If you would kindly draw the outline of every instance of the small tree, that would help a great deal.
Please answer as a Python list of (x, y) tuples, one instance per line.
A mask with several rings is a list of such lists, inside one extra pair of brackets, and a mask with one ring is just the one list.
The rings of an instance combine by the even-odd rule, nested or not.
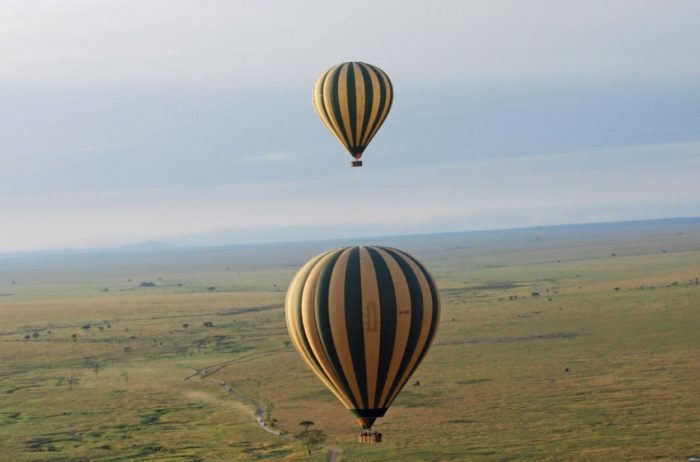
[(221, 335), (216, 335), (215, 337), (214, 335), (215, 349), (218, 351), (225, 343), (226, 337)]
[(92, 368), (95, 373), (95, 377), (97, 378), (98, 374), (99, 371), (104, 369), (104, 366), (100, 363), (96, 363), (94, 364), (93, 364)]
[(95, 372), (95, 377), (97, 378), (99, 371), (103, 370), (104, 366), (95, 357), (87, 357), (86, 360), (86, 365), (90, 368)]
[(27, 334), (24, 337), (25, 341), (28, 341), (31, 337), (31, 335)]
[(72, 341), (75, 342), (76, 342), (77, 338), (77, 334), (72, 334), (71, 337), (72, 337)]
[(189, 327), (189, 323), (183, 323), (182, 326), (186, 331)]
[(326, 437), (325, 433), (321, 430), (314, 429), (312, 430), (305, 430), (294, 437), (301, 442), (305, 447), (307, 451), (308, 455), (311, 455), (313, 450), (318, 448), (322, 446), (326, 441)]
[(32, 335), (32, 337), (36, 340), (38, 339), (39, 335), (39, 333), (38, 332), (34, 332)]

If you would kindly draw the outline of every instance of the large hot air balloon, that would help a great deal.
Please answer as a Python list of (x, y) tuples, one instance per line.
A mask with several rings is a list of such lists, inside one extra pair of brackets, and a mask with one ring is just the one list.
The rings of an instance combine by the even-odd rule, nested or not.
[(436, 333), (440, 313), (438, 292), (434, 282), (424, 266), (408, 254), (393, 248), (374, 246), (361, 246), (334, 249), (314, 257), (302, 267), (291, 282), (286, 298), (286, 317), (289, 333), (298, 352), (325, 385), (356, 416), (365, 436), (370, 435), (369, 430), (377, 417), (382, 417), (426, 354)]
[(347, 62), (331, 67), (318, 78), (313, 91), (313, 102), (320, 119), (355, 159), (351, 164), (356, 167), (362, 165), (361, 157), (367, 146), (375, 135), (388, 115), (393, 99), (393, 87), (387, 75), (378, 67), (360, 62)]

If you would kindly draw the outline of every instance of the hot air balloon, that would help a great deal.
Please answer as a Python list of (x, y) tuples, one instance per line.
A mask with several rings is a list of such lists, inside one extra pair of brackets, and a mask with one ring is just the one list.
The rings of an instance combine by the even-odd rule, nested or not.
[(361, 440), (378, 440), (367, 436), (382, 436), (370, 430), (376, 419), (384, 416), (387, 410), (426, 354), (435, 336), (440, 314), (438, 291), (429, 273), (421, 263), (406, 253), (393, 248), (374, 246), (358, 246), (334, 249), (314, 257), (301, 268), (290, 284), (286, 300), (286, 318), (289, 334), (299, 354), (327, 387), (356, 417), (363, 430)]
[(393, 101), (393, 87), (387, 75), (378, 67), (360, 62), (347, 62), (331, 67), (318, 78), (313, 91), (313, 102), (318, 115), (326, 126), (355, 159), (351, 164), (355, 167), (362, 166), (361, 156), (387, 117)]

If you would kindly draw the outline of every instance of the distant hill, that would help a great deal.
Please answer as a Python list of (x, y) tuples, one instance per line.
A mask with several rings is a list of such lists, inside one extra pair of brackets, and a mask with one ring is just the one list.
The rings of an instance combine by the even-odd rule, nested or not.
[[(247, 250), (264, 249), (290, 249), (316, 248), (323, 249), (338, 246), (364, 244), (404, 245), (411, 247), (419, 247), (436, 239), (443, 240), (445, 245), (460, 245), (464, 241), (477, 240), (483, 242), (508, 239), (526, 239), (529, 234), (533, 239), (542, 238), (552, 239), (570, 237), (593, 237), (619, 233), (648, 234), (671, 229), (676, 233), (687, 231), (700, 231), (700, 217), (679, 217), (659, 219), (579, 224), (567, 224), (505, 229), (446, 232), (423, 234), (370, 236), (362, 237), (353, 237), (323, 240), (295, 240), (260, 243), (234, 243), (223, 245), (178, 245), (161, 241), (150, 241), (114, 247), (102, 248), (46, 250), (5, 253), (0, 253), (0, 259), (76, 255), (87, 255), (133, 253), (171, 253), (231, 249)], [(190, 236), (187, 241), (196, 242), (196, 236)]]
[(179, 247), (179, 246), (172, 244), (162, 242), (158, 241), (148, 241), (140, 243), (132, 244), (118, 247), (115, 249), (130, 251), (128, 250), (139, 251), (144, 251), (171, 250)]

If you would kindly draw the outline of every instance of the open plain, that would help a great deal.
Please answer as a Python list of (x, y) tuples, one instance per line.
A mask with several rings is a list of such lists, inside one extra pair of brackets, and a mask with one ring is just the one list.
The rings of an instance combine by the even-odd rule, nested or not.
[[(357, 242), (315, 242), (195, 249), (165, 248), (0, 256), (0, 460), (11, 462), (46, 461), (133, 461), (328, 460), (330, 447), (341, 461), (569, 461), (681, 461), (700, 454), (700, 219), (666, 220), (372, 239), (365, 242), (396, 246), (413, 254), (426, 264), (440, 287), (443, 313), (435, 345), (377, 428), (385, 434), (381, 445), (359, 445), (354, 419), (303, 364), (288, 339), (283, 312), (285, 289), (298, 267), (311, 257), (328, 248)], [(326, 447), (315, 448), (309, 456), (305, 447), (293, 438), (305, 419), (326, 435)]]

